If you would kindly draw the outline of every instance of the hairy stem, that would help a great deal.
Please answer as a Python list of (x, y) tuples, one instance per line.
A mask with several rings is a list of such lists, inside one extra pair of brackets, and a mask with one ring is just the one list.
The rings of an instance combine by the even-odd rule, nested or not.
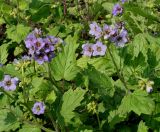
[(124, 86), (126, 89), (127, 94), (129, 92), (129, 88), (128, 88), (123, 75), (124, 74), (120, 73), (119, 69), (112, 54), (110, 50), (110, 46), (108, 46), (108, 51), (112, 61), (115, 67), (119, 78), (124, 85)]

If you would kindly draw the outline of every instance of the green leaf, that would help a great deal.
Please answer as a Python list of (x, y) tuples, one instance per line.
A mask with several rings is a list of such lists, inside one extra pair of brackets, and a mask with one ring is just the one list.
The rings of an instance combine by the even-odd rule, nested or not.
[(132, 44), (134, 52), (133, 51), (133, 56), (136, 57), (138, 56), (140, 52), (142, 52), (144, 56), (145, 55), (147, 54), (147, 50), (148, 46), (147, 48), (147, 42), (143, 34), (139, 33), (141, 34), (138, 34), (135, 36)]
[(139, 115), (144, 114), (150, 114), (154, 111), (155, 105), (154, 101), (149, 97), (147, 96), (149, 95), (145, 92), (147, 91), (138, 90), (134, 91), (134, 92), (127, 95), (123, 98), (121, 104), (118, 109), (119, 112), (123, 114), (124, 113), (128, 113), (132, 111), (133, 111), (137, 114)]
[(85, 69), (83, 68), (87, 68), (87, 64), (90, 64), (94, 66), (96, 70), (101, 71), (105, 72), (103, 71), (105, 71), (109, 74), (112, 74), (114, 72), (114, 68), (113, 63), (110, 61), (111, 60), (105, 57), (92, 58), (84, 56), (82, 57), (81, 58), (77, 60), (77, 65), (82, 68)]
[(52, 85), (50, 82), (41, 77), (42, 78), (38, 77), (35, 77), (33, 78), (31, 84), (32, 82), (33, 87), (30, 91), (30, 94), (31, 96), (39, 99), (39, 98), (41, 99), (44, 98), (42, 99), (46, 98), (49, 93), (50, 93)]
[(73, 38), (70, 36), (65, 40), (66, 44), (62, 52), (57, 55), (59, 56), (57, 56), (52, 60), (51, 65), (51, 75), (56, 79), (54, 80), (58, 81), (62, 79), (64, 79), (68, 81), (72, 80), (77, 74), (79, 70), (77, 66), (76, 60), (76, 56), (75, 51), (78, 46), (76, 43), (77, 39), (78, 38), (74, 37)]
[(19, 132), (41, 132), (41, 129), (39, 127), (32, 125), (26, 124), (28, 125), (24, 125), (23, 124), (22, 129), (19, 130)]
[(113, 9), (114, 4), (109, 2), (106, 2), (102, 4), (103, 8), (111, 13), (112, 11), (112, 7)]
[(150, 22), (154, 23), (154, 21), (160, 22), (160, 20), (157, 16), (153, 15), (154, 14), (150, 12), (153, 12), (148, 8), (143, 8), (139, 6), (137, 6), (134, 4), (129, 3), (131, 4), (126, 4), (125, 7), (124, 6), (126, 12), (131, 12), (135, 15), (139, 15), (148, 19), (149, 21), (150, 19)]
[(25, 39), (30, 30), (30, 27), (25, 26), (21, 24), (19, 24), (15, 26), (13, 25), (10, 27), (8, 27), (6, 33), (7, 33), (7, 37), (13, 41), (14, 42), (20, 43), (21, 41)]
[(52, 104), (56, 99), (57, 98), (55, 92), (53, 91), (51, 92), (47, 95), (46, 102), (49, 102), (47, 103)]
[(110, 127), (113, 128), (115, 124), (119, 123), (120, 122), (125, 121), (123, 120), (127, 117), (125, 115), (121, 115), (121, 113), (117, 110), (113, 110), (115, 111), (110, 111), (109, 113), (108, 120)]
[(0, 62), (1, 64), (5, 64), (7, 61), (8, 54), (8, 50), (7, 47), (8, 49), (8, 44), (4, 44), (0, 46)]
[(83, 100), (84, 96), (84, 95), (86, 92), (86, 91), (80, 88), (78, 88), (74, 90), (70, 89), (68, 91), (64, 93), (62, 100), (62, 106), (60, 112), (63, 117), (65, 122), (68, 123), (69, 123), (71, 119), (75, 116), (75, 112), (72, 112), (76, 109), (75, 108), (79, 106), (81, 101)]
[(138, 131), (136, 132), (148, 132), (148, 128), (142, 120), (139, 124), (138, 129)]
[(11, 131), (11, 130), (15, 131), (19, 126), (19, 122), (18, 122), (16, 117), (14, 116), (16, 115), (14, 115), (5, 109), (1, 109), (0, 112), (0, 125), (1, 123), (0, 127), (0, 131)]
[(100, 72), (96, 70), (93, 66), (89, 65), (88, 64), (88, 69), (86, 69), (86, 75), (88, 75), (90, 83), (90, 87), (93, 88), (95, 88), (98, 92), (100, 95), (106, 95), (113, 96), (115, 90), (114, 89), (113, 80), (107, 76), (107, 75)]

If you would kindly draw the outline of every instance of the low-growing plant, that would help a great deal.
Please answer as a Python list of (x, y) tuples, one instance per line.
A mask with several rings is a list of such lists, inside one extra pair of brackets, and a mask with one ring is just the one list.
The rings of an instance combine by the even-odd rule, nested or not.
[(76, 0), (61, 0), (0, 0), (0, 43), (0, 132), (16, 131), (25, 132), (31, 131), (36, 132), (46, 131), (47, 132), (79, 132), (116, 131), (121, 132), (125, 131), (130, 132), (134, 131), (143, 132), (153, 131), (156, 132), (160, 130), (160, 108), (159, 88), (160, 86), (160, 59), (159, 55), (160, 49), (160, 24), (159, 14), (160, 4), (159, 0), (150, 0), (146, 1), (140, 0)]

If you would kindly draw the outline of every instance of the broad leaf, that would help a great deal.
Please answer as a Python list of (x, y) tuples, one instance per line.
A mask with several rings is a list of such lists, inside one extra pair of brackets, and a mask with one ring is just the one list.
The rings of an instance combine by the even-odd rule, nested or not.
[(16, 116), (12, 114), (12, 113), (5, 109), (1, 109), (0, 112), (0, 125), (1, 123), (0, 127), (0, 131), (11, 131), (11, 130), (15, 131), (19, 126), (19, 122), (18, 122), (16, 117), (14, 117)]
[(75, 113), (72, 111), (76, 110), (74, 109), (79, 106), (81, 101), (83, 100), (84, 96), (84, 95), (86, 91), (81, 89), (82, 88), (78, 88), (74, 90), (70, 89), (66, 92), (64, 94), (62, 100), (62, 106), (60, 112), (63, 117), (65, 122), (68, 123), (69, 123), (71, 119), (75, 116)]
[(139, 90), (135, 91), (134, 92), (127, 95), (123, 98), (120, 106), (119, 107), (118, 112), (119, 110), (122, 114), (124, 113), (128, 113), (132, 111), (133, 111), (137, 114), (139, 115), (144, 114), (151, 114), (153, 111), (155, 107), (155, 104), (153, 100), (149, 97), (148, 98), (148, 94), (145, 91)]
[(89, 65), (88, 64), (88, 69), (86, 70), (86, 74), (88, 75), (90, 83), (90, 87), (94, 89), (95, 88), (98, 92), (100, 95), (106, 95), (113, 96), (115, 90), (114, 89), (113, 80), (107, 76), (107, 75), (96, 70), (93, 66)]
[(75, 51), (78, 45), (76, 44), (77, 38), (69, 36), (66, 40), (66, 46), (65, 44), (64, 48), (62, 52), (58, 54), (58, 56), (53, 59), (51, 63), (51, 75), (56, 79), (54, 80), (58, 81), (62, 79), (66, 79), (65, 80), (69, 81), (73, 79), (74, 79), (74, 78), (78, 72), (79, 71), (76, 63), (76, 56)]
[(6, 34), (7, 32), (7, 37), (13, 41), (14, 42), (20, 43), (21, 41), (25, 39), (30, 30), (30, 27), (25, 26), (21, 24), (19, 24), (15, 26), (13, 24), (11, 27), (7, 28)]

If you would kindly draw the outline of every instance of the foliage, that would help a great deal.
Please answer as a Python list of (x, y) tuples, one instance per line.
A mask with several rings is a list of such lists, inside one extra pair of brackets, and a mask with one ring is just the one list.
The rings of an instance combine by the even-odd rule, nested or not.
[(41, 132), (41, 131), (52, 132), (66, 132), (71, 131), (75, 132), (112, 131), (128, 132), (133, 131), (143, 132), (152, 131), (159, 131), (160, 127), (160, 55), (160, 1), (158, 0), (94, 0), (4, 0), (0, 0), (0, 131)]

